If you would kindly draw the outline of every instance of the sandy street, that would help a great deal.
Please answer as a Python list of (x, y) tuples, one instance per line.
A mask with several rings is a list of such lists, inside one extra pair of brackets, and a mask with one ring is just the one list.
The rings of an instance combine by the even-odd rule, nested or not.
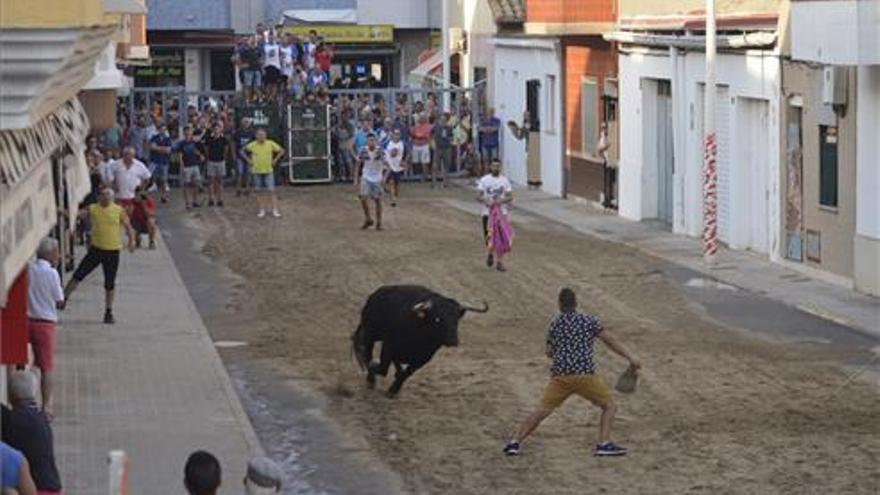
[[(476, 216), (454, 205), (473, 206), (472, 193), (460, 188), (434, 192), (426, 187), (406, 184), (399, 208), (386, 208), (385, 232), (360, 231), (361, 214), (351, 185), (280, 189), (283, 218), (257, 220), (253, 200), (230, 199), (224, 209), (200, 209), (193, 224), (205, 239), (204, 252), (243, 278), (230, 303), (248, 324), (251, 344), (245, 352), (326, 396), (326, 411), (350, 436), (365, 439), (371, 454), (400, 474), (412, 493), (480, 494), (484, 493), (771, 494), (876, 494), (880, 489), (880, 392), (860, 381), (829, 397), (846, 375), (835, 363), (853, 356), (856, 350), (814, 343), (781, 343), (715, 322), (667, 275), (665, 263), (630, 248), (592, 239), (540, 218), (513, 211), (517, 234), (506, 274), (487, 270)], [(597, 459), (592, 456), (599, 410), (573, 397), (524, 444), (521, 458), (505, 458), (500, 450), (525, 414), (538, 402), (549, 371), (542, 353), (546, 326), (555, 312), (555, 296), (563, 285), (576, 289), (582, 309), (598, 314), (613, 333), (644, 362), (638, 393), (619, 397), (620, 411), (612, 437), (631, 451), (625, 459)], [(364, 377), (350, 354), (350, 338), (367, 295), (382, 284), (419, 283), (468, 303), (490, 302), (488, 315), (467, 314), (460, 326), (461, 347), (443, 349), (407, 382), (399, 398), (390, 402), (381, 392), (391, 380), (380, 381), (377, 391), (366, 390)], [(624, 362), (597, 343), (599, 371), (611, 384), (625, 367)]]

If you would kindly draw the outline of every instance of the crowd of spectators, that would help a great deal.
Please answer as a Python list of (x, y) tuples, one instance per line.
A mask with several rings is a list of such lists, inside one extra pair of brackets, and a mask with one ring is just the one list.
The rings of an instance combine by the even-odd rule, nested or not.
[(281, 33), (258, 24), (255, 34), (239, 38), (233, 57), (233, 62), (238, 69), (239, 81), (243, 89), (245, 102), (277, 101), (282, 99), (303, 100), (309, 92), (315, 94), (326, 92), (330, 85), (330, 72), (334, 54), (333, 44), (325, 43), (315, 30), (310, 31), (308, 35), (302, 37), (289, 33)]
[[(407, 93), (400, 93), (392, 111), (381, 97), (372, 97), (368, 94), (352, 95), (341, 95), (333, 99), (333, 115), (331, 121), (331, 146), (334, 159), (334, 176), (339, 180), (350, 180), (355, 159), (366, 144), (368, 134), (373, 133), (388, 157), (396, 156), (389, 147), (396, 134), (403, 144), (400, 163), (391, 163), (393, 172), (402, 167), (409, 175), (416, 174), (435, 183), (444, 181), (449, 171), (463, 171), (472, 177), (482, 177), (490, 160), (498, 157), (499, 140), (501, 124), (490, 107), (476, 123), (469, 99), (462, 96), (450, 106), (451, 110), (443, 110), (437, 100), (437, 93), (428, 92), (425, 99), (411, 102)], [(474, 125), (477, 126), (477, 141), (473, 137)]]

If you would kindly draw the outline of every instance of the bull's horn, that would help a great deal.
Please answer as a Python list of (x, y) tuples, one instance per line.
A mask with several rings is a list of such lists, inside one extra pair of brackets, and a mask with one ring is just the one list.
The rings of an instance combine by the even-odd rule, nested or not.
[(416, 312), (420, 312), (429, 310), (432, 308), (433, 304), (431, 300), (427, 300), (415, 304), (412, 308), (412, 311)]
[(461, 308), (466, 311), (470, 311), (478, 313), (484, 313), (488, 312), (489, 308), (488, 302), (484, 301), (482, 302), (483, 306), (482, 308), (478, 308), (465, 305), (462, 305)]

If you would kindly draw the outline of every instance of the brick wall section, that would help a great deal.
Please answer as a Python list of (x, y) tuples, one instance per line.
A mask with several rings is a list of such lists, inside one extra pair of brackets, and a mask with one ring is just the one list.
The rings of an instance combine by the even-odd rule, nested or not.
[[(594, 116), (598, 124), (603, 115), (603, 103), (601, 96), (604, 91), (604, 81), (607, 76), (617, 76), (617, 53), (615, 47), (598, 37), (565, 37), (563, 46), (565, 61), (565, 79), (564, 83), (566, 148), (580, 152), (583, 148), (581, 98), (581, 83), (584, 76), (595, 77), (598, 82), (598, 98)], [(569, 172), (567, 192), (594, 201), (598, 201), (602, 192), (604, 183), (602, 166), (598, 161), (585, 159), (567, 154), (566, 159)]]
[(598, 93), (600, 97), (597, 104), (596, 115), (598, 120), (602, 114), (601, 99), (604, 89), (604, 80), (606, 76), (617, 76), (617, 53), (610, 44), (597, 37), (592, 37), (580, 40), (566, 41), (564, 46), (565, 60), (565, 75), (566, 141), (568, 149), (577, 150), (582, 150), (581, 99), (581, 82), (583, 76), (597, 77), (598, 82)]
[(615, 22), (615, 0), (526, 0), (526, 22), (566, 23), (585, 22)]

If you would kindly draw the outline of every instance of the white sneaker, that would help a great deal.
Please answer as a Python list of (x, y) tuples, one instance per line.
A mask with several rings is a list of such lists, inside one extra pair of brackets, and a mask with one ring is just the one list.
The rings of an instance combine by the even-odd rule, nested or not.
[(280, 218), (281, 216), (280, 212), (277, 210), (273, 210), (272, 214), (274, 218)]
[(263, 218), (267, 215), (266, 214), (265, 210), (260, 210), (257, 215), (258, 218)]

